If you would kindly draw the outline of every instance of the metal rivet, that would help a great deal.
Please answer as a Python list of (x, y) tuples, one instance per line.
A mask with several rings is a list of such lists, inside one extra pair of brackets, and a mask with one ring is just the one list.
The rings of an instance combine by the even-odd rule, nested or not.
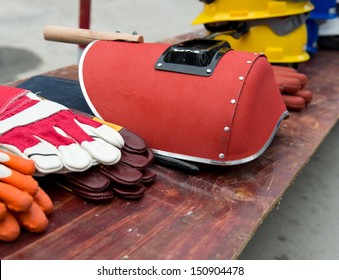
[(229, 132), (230, 130), (230, 129), (227, 125), (224, 129), (225, 132)]
[(160, 67), (162, 66), (162, 63), (158, 63), (157, 66)]
[(241, 80), (241, 81), (245, 79), (242, 75), (241, 77), (240, 75), (239, 80)]
[(235, 104), (236, 102), (235, 98), (234, 100), (233, 98), (230, 102), (232, 103), (230, 104)]
[(223, 153), (220, 153), (219, 156), (219, 158), (223, 159), (225, 156)]
[(206, 69), (206, 70), (207, 73), (211, 73), (213, 71), (210, 69)]

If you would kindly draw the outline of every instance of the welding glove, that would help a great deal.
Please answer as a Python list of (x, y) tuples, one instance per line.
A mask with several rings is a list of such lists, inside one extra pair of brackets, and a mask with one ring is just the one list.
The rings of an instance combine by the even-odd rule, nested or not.
[(32, 176), (35, 170), (34, 162), (0, 150), (0, 240), (7, 241), (13, 241), (19, 236), (21, 227), (32, 232), (40, 232), (46, 229), (48, 225), (48, 220), (47, 215), (51, 213), (53, 209), (53, 203), (47, 194), (39, 187), (38, 183)]
[(12, 152), (22, 157), (29, 158), (34, 161), (37, 171), (43, 174), (54, 173), (62, 173), (83, 171), (99, 163), (107, 165), (111, 165), (116, 163), (120, 160), (121, 154), (120, 150), (124, 144), (124, 140), (118, 132), (106, 125), (102, 124), (83, 116), (76, 115), (66, 107), (58, 103), (42, 99), (28, 90), (23, 89), (0, 86), (0, 146), (1, 148)]

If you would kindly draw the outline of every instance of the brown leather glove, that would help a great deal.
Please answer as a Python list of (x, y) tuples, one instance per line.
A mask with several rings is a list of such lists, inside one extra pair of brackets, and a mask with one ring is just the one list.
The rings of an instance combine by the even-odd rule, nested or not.
[(111, 125), (124, 137), (125, 144), (121, 151), (122, 153), (121, 159), (117, 164), (111, 165), (97, 165), (84, 172), (64, 174), (53, 174), (46, 176), (43, 179), (62, 187), (70, 191), (84, 199), (92, 201), (100, 202), (112, 200), (116, 196), (126, 199), (139, 199), (143, 197), (147, 186), (151, 186), (157, 175), (148, 168), (154, 159), (154, 154), (147, 146), (143, 139), (134, 133), (122, 127)]

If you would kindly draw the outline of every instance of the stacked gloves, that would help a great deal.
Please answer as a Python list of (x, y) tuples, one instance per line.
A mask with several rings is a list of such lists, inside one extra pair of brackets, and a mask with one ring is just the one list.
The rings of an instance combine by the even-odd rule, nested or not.
[(288, 67), (282, 66), (274, 65), (272, 66), (275, 77), (279, 87), (282, 94), (283, 99), (288, 110), (293, 111), (300, 111), (306, 107), (310, 103), (313, 98), (312, 92), (306, 88), (307, 81), (308, 79), (306, 75), (297, 71), (296, 69)]
[[(152, 184), (157, 175), (148, 168), (154, 159), (154, 154), (147, 146), (142, 138), (125, 128), (106, 122), (96, 119), (99, 122), (118, 131), (121, 136), (124, 140), (124, 145), (121, 149), (121, 156), (119, 162), (113, 165), (106, 165), (100, 164), (95, 166), (84, 172), (76, 172), (65, 174), (52, 174), (44, 177), (45, 180), (62, 187), (87, 200), (100, 202), (112, 200), (116, 196), (126, 199), (139, 199), (143, 197), (146, 187)], [(84, 114), (77, 111), (76, 114)], [(90, 116), (88, 118), (94, 118)]]
[(19, 236), (21, 228), (25, 229), (32, 232), (41, 232), (45, 230), (48, 225), (48, 219), (46, 215), (51, 214), (53, 207), (52, 202), (48, 196), (39, 186), (37, 182), (32, 176), (35, 170), (34, 162), (0, 150), (0, 240), (7, 241), (13, 241)]
[(154, 158), (153, 152), (147, 146), (143, 139), (125, 128), (102, 121), (81, 113), (73, 111), (58, 103), (42, 99), (28, 90), (3, 86), (0, 86), (0, 139), (1, 159), (0, 220), (0, 240), (15, 240), (20, 232), (20, 226), (34, 232), (44, 231), (48, 224), (46, 215), (50, 213), (53, 205), (46, 193), (38, 186), (38, 182), (33, 179), (33, 174), (39, 182), (50, 183), (60, 186), (85, 199), (96, 201), (104, 201), (111, 200), (115, 195), (127, 199), (138, 199), (142, 197), (146, 186), (155, 180), (156, 175), (148, 168)]

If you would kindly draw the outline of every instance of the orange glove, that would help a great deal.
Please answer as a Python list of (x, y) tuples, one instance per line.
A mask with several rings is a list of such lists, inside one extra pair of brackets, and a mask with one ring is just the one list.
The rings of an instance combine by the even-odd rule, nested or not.
[(49, 197), (39, 186), (37, 182), (32, 176), (35, 170), (34, 162), (0, 150), (0, 240), (7, 241), (13, 241), (19, 236), (21, 227), (33, 232), (40, 232), (46, 229), (48, 222), (47, 215), (51, 213), (53, 208), (53, 203)]

